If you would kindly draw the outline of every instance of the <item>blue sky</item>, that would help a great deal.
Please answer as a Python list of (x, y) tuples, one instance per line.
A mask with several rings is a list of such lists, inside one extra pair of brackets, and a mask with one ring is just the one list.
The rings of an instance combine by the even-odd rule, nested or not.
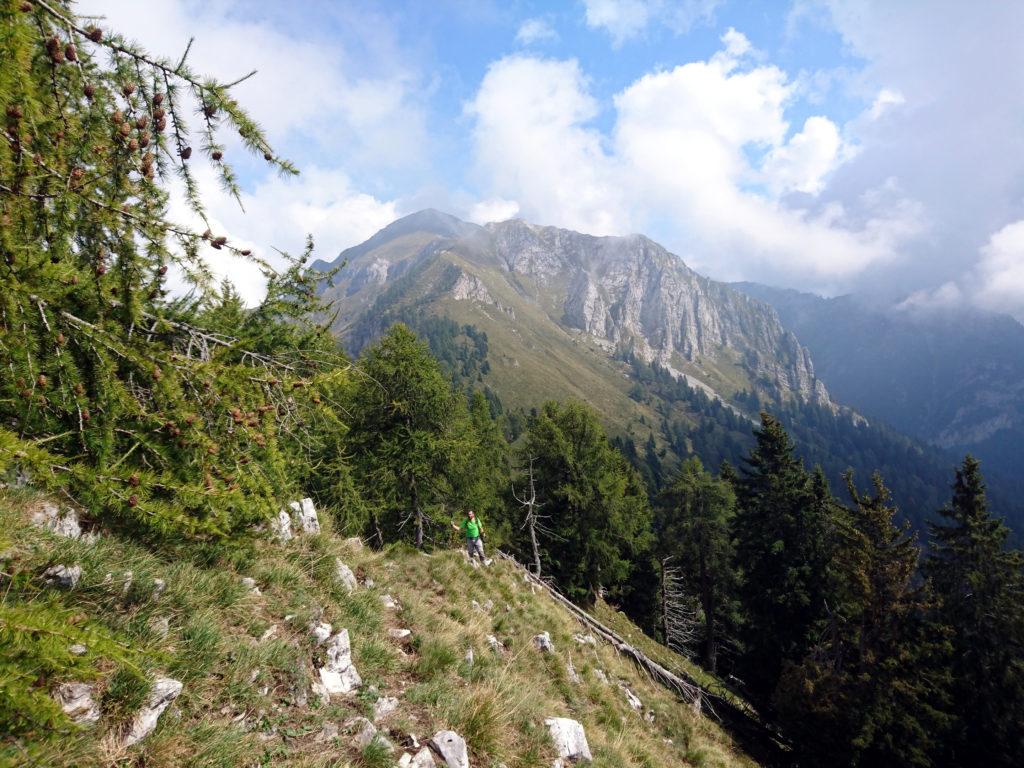
[[(258, 246), (298, 250), (306, 231), (315, 235), (324, 259), (365, 238), (397, 216), (431, 205), (477, 222), (514, 216), (603, 235), (642, 231), (663, 243), (697, 269), (719, 279), (747, 279), (833, 294), (857, 290), (921, 311), (970, 305), (1024, 316), (1024, 55), (1013, 36), (1024, 27), (1024, 4), (910, 0), (753, 2), (748, 0), (574, 0), (570, 2), (282, 2), (85, 0), (78, 11), (98, 14), (155, 52), (175, 57), (194, 34), (193, 66), (226, 81), (253, 67), (261, 71), (237, 91), (280, 149), (304, 170), (299, 179), (280, 181), (258, 163), (241, 160), (246, 214), (210, 186), (211, 211), (225, 230)], [(258, 276), (231, 265), (230, 273), (248, 295), (259, 294)]]

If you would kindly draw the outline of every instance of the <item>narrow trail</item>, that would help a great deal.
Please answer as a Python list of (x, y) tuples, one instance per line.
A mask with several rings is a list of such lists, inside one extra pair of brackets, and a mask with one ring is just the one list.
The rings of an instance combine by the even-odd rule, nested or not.
[(527, 581), (543, 589), (586, 627), (600, 636), (620, 653), (630, 658), (653, 680), (673, 692), (698, 712), (708, 714), (721, 724), (733, 737), (741, 748), (762, 765), (776, 767), (789, 766), (792, 761), (791, 755), (779, 734), (750, 713), (737, 706), (719, 694), (709, 691), (685, 673), (672, 671), (657, 662), (629, 643), (613, 630), (576, 605), (549, 584), (536, 577), (513, 557), (497, 549), (497, 555), (520, 570)]

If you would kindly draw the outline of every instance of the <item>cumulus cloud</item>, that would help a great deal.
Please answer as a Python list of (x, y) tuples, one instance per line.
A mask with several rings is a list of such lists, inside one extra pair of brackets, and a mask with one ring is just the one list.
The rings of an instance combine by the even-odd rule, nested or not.
[(977, 268), (978, 289), (977, 302), (991, 309), (1009, 312), (1024, 321), (1024, 220), (1011, 223), (992, 235), (987, 243), (981, 250), (981, 259)]
[(780, 275), (825, 283), (895, 257), (901, 242), (922, 230), (923, 212), (901, 195), (898, 184), (886, 180), (846, 205), (835, 201), (812, 208), (790, 205), (786, 192), (819, 193), (831, 173), (853, 154), (833, 122), (824, 116), (809, 117), (794, 134), (786, 116), (796, 88), (783, 70), (769, 64), (752, 65), (750, 43), (741, 33), (730, 29), (722, 38), (722, 49), (708, 59), (645, 75), (614, 96), (615, 118), (611, 133), (602, 133), (590, 123), (600, 109), (577, 62), (516, 56), (492, 64), (468, 112), (474, 117), (477, 168), (494, 196), (515, 199), (526, 217), (599, 234), (622, 234), (640, 228), (659, 236), (695, 265), (723, 278), (746, 276), (777, 282)]
[(558, 34), (551, 24), (546, 19), (537, 17), (528, 19), (522, 22), (516, 34), (516, 41), (527, 46), (542, 42), (558, 40)]
[(469, 217), (470, 221), (480, 224), (505, 221), (514, 218), (518, 215), (520, 208), (517, 202), (500, 198), (494, 198), (482, 201), (473, 205), (470, 210)]
[(722, 0), (584, 0), (586, 24), (592, 28), (601, 29), (610, 35), (616, 47), (644, 32), (651, 24), (657, 22), (678, 34), (686, 33), (697, 21), (709, 21)]

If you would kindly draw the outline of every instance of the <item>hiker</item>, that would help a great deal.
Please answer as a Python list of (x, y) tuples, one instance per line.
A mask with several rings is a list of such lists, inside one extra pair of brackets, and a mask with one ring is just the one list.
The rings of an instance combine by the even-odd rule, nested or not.
[(465, 535), (467, 544), (467, 551), (471, 561), (476, 554), (479, 558), (486, 566), (489, 562), (485, 557), (482, 538), (483, 531), (482, 524), (473, 511), (469, 510), (466, 518), (462, 521), (461, 526), (452, 522), (453, 529), (457, 532), (461, 532)]

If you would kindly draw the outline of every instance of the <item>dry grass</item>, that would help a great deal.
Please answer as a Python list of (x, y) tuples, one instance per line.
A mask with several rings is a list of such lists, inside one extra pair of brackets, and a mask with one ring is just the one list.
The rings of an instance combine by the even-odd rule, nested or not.
[[(459, 552), (416, 553), (400, 546), (381, 553), (352, 547), (326, 532), (281, 546), (269, 544), (189, 558), (189, 550), (160, 554), (107, 534), (94, 544), (57, 539), (26, 524), (29, 498), (0, 491), (0, 525), (6, 533), (7, 564), (30, 576), (5, 593), (4, 601), (27, 600), (46, 589), (36, 575), (53, 562), (77, 562), (85, 571), (78, 589), (58, 596), (66, 605), (104, 624), (140, 652), (143, 674), (169, 673), (185, 683), (184, 691), (151, 737), (125, 754), (114, 749), (109, 735), (122, 725), (138, 695), (137, 679), (97, 658), (102, 685), (115, 704), (93, 730), (74, 729), (50, 745), (39, 744), (40, 765), (250, 766), (254, 765), (329, 766), (391, 764), (376, 748), (359, 752), (344, 734), (333, 740), (317, 739), (324, 726), (371, 713), (376, 696), (397, 696), (402, 704), (382, 725), (397, 745), (411, 733), (422, 739), (445, 727), (456, 730), (468, 740), (473, 766), (549, 766), (554, 756), (543, 721), (548, 716), (568, 716), (583, 722), (597, 766), (751, 765), (718, 727), (648, 680), (608, 645), (579, 646), (571, 637), (583, 628), (545, 594), (534, 593), (510, 564), (496, 562), (490, 569), (474, 570)], [(323, 706), (308, 694), (316, 651), (308, 626), (318, 620), (349, 629), (355, 661), (366, 683), (361, 694)], [(374, 579), (376, 586), (349, 595), (332, 580), (335, 556)], [(619, 682), (628, 686), (654, 715), (653, 724), (629, 708)], [(535, 649), (530, 639), (542, 630), (550, 632), (557, 652), (547, 655)], [(389, 628), (410, 628), (413, 642), (401, 645), (388, 636)], [(164, 578), (168, 588), (156, 601), (152, 600), (153, 579)], [(506, 646), (504, 656), (492, 652), (486, 638), (493, 634)], [(400, 610), (384, 610), (380, 598), (387, 593), (399, 600)], [(240, 583), (243, 576), (255, 578), (262, 594), (252, 594)], [(0, 737), (0, 756), (18, 754), (11, 743)], [(571, 682), (565, 664), (570, 657), (582, 681)], [(154, 621), (169, 619), (166, 638), (153, 630)], [(124, 591), (125, 570), (133, 571), (132, 587)], [(464, 660), (468, 647), (475, 653), (472, 666)]]

